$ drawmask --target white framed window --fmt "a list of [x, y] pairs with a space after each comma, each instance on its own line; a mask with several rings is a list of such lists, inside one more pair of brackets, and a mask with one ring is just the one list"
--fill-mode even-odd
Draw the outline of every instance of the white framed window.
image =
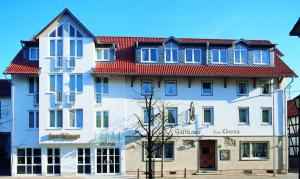
[[265, 81], [261, 81], [260, 84], [261, 91], [261, 95], [270, 95], [271, 93], [271, 86], [270, 82]]
[[109, 81], [107, 77], [97, 77], [95, 80], [95, 101], [97, 104], [101, 104], [102, 102], [102, 95], [107, 95], [109, 90], [108, 88]]
[[69, 86], [69, 90], [72, 92], [83, 92], [83, 75], [81, 74], [71, 74], [70, 77]]
[[239, 116], [239, 124], [249, 124], [249, 107], [240, 107], [238, 108]]
[[154, 88], [153, 81], [151, 80], [142, 80], [141, 83], [142, 81], [141, 90], [141, 94], [144, 95], [151, 95], [152, 91], [153, 93]]
[[63, 24], [62, 24], [52, 31], [49, 35], [50, 42], [49, 47], [50, 48], [49, 53], [51, 57], [58, 56], [58, 57], [62, 57], [63, 55]]
[[212, 96], [213, 94], [213, 85], [212, 81], [202, 81], [201, 84], [201, 95], [206, 96]]
[[169, 45], [168, 43], [165, 47], [165, 62], [168, 63], [177, 63], [178, 61], [178, 48], [175, 44], [171, 43]]
[[29, 77], [28, 80], [28, 90], [29, 94], [38, 94], [39, 92], [39, 78], [37, 77]]
[[[174, 145], [174, 141], [169, 141], [164, 144], [164, 154], [162, 148], [162, 144], [161, 142], [157, 142], [153, 144], [153, 151], [154, 149], [153, 155], [154, 160], [162, 160], [162, 155], [164, 155], [164, 160], [167, 161], [173, 161], [175, 159], [174, 154], [175, 150]], [[144, 141], [144, 145], [146, 145], [144, 148], [144, 161], [148, 160], [148, 156], [146, 148], [147, 148], [147, 143], [145, 142]], [[154, 150], [156, 149], [158, 150]]]
[[90, 148], [78, 148], [77, 155], [77, 173], [80, 174], [90, 174], [91, 172], [91, 157]]
[[177, 81], [173, 80], [169, 80], [165, 81], [165, 95], [168, 96], [176, 96], [177, 94]]
[[149, 125], [149, 121], [151, 120], [151, 125], [155, 124], [154, 123], [153, 118], [154, 112], [154, 108], [151, 108], [150, 120], [149, 117], [149, 110], [145, 108], [143, 108], [144, 121], [142, 122], [146, 125]]
[[262, 106], [261, 111], [262, 124], [268, 124], [268, 125], [272, 124], [272, 108], [268, 107], [263, 107]]
[[30, 47], [29, 50], [29, 60], [34, 60], [32, 61], [39, 60], [39, 48], [37, 47]]
[[49, 128], [62, 128], [63, 122], [63, 111], [60, 109], [52, 109], [50, 110], [49, 111]]
[[185, 63], [201, 63], [201, 49], [191, 48], [186, 48], [185, 51]]
[[266, 160], [270, 157], [269, 156], [268, 142], [241, 142], [241, 159], [244, 160]]
[[[97, 148], [96, 151], [96, 155], [97, 159], [96, 164], [97, 165], [96, 169], [96, 173], [103, 174], [113, 174], [120, 173], [120, 149], [118, 148], [113, 148], [109, 147], [111, 148]], [[109, 161], [111, 162], [106, 162]]]
[[157, 62], [158, 60], [157, 48], [141, 48], [141, 62]]
[[41, 149], [39, 148], [18, 148], [17, 151], [17, 174], [40, 174], [42, 173], [41, 156]]
[[82, 128], [83, 126], [83, 110], [81, 109], [70, 109], [69, 112], [69, 127], [72, 128]]
[[61, 173], [60, 156], [60, 149], [58, 148], [47, 148], [47, 174], [55, 175], [59, 175]]
[[254, 64], [265, 65], [270, 65], [270, 59], [271, 61], [270, 57], [271, 55], [269, 54], [271, 54], [270, 50], [253, 50], [253, 62]]
[[110, 49], [108, 48], [98, 48], [96, 49], [97, 59], [99, 61], [110, 61]]
[[32, 129], [37, 128], [39, 128], [39, 112], [37, 111], [28, 111], [28, 128]]
[[227, 62], [227, 49], [212, 49], [210, 50], [211, 54], [211, 62], [217, 64], [226, 64]]
[[178, 108], [176, 107], [168, 107], [166, 108], [167, 110], [167, 123], [170, 124], [175, 124], [176, 126], [178, 119]]
[[83, 42], [82, 38], [83, 36], [81, 32], [71, 24], [69, 24], [69, 29], [70, 45], [70, 56], [73, 57], [82, 58], [83, 56]]
[[238, 45], [234, 47], [234, 64], [247, 64], [247, 48], [244, 47], [240, 45]]
[[248, 82], [246, 81], [237, 81], [237, 95], [240, 96], [244, 96], [248, 95], [249, 91], [249, 89]]
[[214, 122], [214, 111], [213, 107], [203, 107], [203, 124], [213, 124]]
[[49, 84], [50, 82], [49, 87], [50, 87], [49, 90], [52, 94], [53, 92], [55, 96], [55, 103], [61, 103], [62, 101], [63, 85], [63, 75], [61, 74], [50, 74], [49, 77]]
[[107, 111], [96, 111], [96, 128], [108, 128], [109, 126], [109, 112]]

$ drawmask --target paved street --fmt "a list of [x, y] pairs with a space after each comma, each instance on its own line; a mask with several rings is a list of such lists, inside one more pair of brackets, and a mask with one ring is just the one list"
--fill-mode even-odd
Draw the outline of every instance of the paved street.
[[[75, 176], [65, 177], [36, 177], [32, 176], [28, 177], [1, 177], [0, 175], [0, 179], [119, 179], [123, 178], [130, 179], [135, 179], [135, 177], [130, 177], [112, 176], [79, 176], [73, 177]], [[239, 179], [271, 179], [273, 178], [272, 175], [259, 176], [231, 175], [194, 175], [187, 178], [194, 179]], [[278, 175], [274, 178], [279, 179], [298, 179], [298, 174], [294, 173], [291, 173], [287, 175]], [[178, 177], [171, 177], [174, 178], [178, 179], [182, 179], [184, 178]], [[165, 177], [165, 179], [172, 179], [169, 177]]]

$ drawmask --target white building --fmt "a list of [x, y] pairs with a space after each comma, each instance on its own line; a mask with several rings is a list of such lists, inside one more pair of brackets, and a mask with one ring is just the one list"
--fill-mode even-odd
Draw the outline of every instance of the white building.
[[[283, 171], [287, 168], [286, 133], [286, 128], [284, 116], [285, 103], [283, 79], [287, 77], [294, 77], [295, 73], [288, 68], [280, 58], [282, 55], [269, 40], [233, 40], [209, 39], [121, 37], [95, 36], [77, 19], [66, 9], [29, 41], [21, 41], [23, 47], [4, 73], [11, 75], [12, 89], [13, 128], [12, 151], [12, 175], [45, 175], [110, 174], [135, 175], [138, 169], [145, 170], [145, 158], [143, 149], [130, 140], [132, 123], [137, 123], [132, 114], [144, 116], [143, 106], [138, 103], [135, 96], [152, 86], [158, 89], [157, 95], [171, 104], [170, 112], [174, 117], [171, 122], [176, 125], [174, 136], [165, 147], [165, 170], [166, 174], [183, 172], [184, 168], [190, 173], [209, 169], [221, 172], [265, 172], [273, 169], [273, 160], [275, 160], [276, 170]], [[195, 121], [188, 125], [186, 115], [192, 101], [195, 109]], [[159, 151], [155, 160], [159, 161]], [[275, 155], [272, 154], [275, 144]]]

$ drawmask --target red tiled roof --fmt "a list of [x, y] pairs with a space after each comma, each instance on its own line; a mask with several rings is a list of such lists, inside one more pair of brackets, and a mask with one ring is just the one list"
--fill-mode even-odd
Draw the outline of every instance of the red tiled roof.
[[[135, 42], [162, 42], [167, 38], [137, 37], [124, 37], [102, 36], [97, 36], [97, 41], [105, 43], [114, 43], [117, 45], [116, 58], [116, 62], [106, 63], [108, 62], [98, 62], [93, 69], [92, 72], [98, 74], [111, 74], [134, 75], [170, 75], [193, 76], [242, 76], [257, 77], [261, 76], [268, 77], [289, 77], [297, 75], [277, 56], [282, 56], [281, 52], [275, 50], [276, 55], [275, 62], [275, 67], [259, 66], [232, 66], [222, 65], [218, 66], [198, 65], [170, 64], [135, 64]], [[24, 61], [21, 50], [4, 73], [13, 74], [37, 74], [39, 71], [38, 62]], [[236, 41], [235, 39], [208, 39], [186, 38], [178, 38], [181, 42], [194, 43], [208, 42], [211, 43], [232, 43]], [[267, 40], [248, 40], [251, 44], [269, 45], [272, 43]]]
[[297, 111], [296, 106], [294, 100], [292, 99], [293, 100], [289, 100], [287, 103], [287, 109], [288, 117], [295, 116], [299, 115], [298, 114], [298, 109]]

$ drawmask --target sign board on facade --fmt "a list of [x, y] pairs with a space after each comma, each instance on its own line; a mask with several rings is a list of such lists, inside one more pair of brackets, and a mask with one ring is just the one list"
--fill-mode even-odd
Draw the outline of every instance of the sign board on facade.
[[224, 160], [222, 161], [226, 160], [230, 160], [230, 150], [220, 150], [220, 160]]
[[60, 138], [61, 139], [76, 139], [80, 138], [80, 134], [71, 134], [67, 133], [55, 134], [50, 133], [48, 136], [49, 139], [56, 139]]
[[227, 146], [236, 146], [236, 141], [233, 139], [229, 137], [225, 137], [224, 141], [224, 145]]

